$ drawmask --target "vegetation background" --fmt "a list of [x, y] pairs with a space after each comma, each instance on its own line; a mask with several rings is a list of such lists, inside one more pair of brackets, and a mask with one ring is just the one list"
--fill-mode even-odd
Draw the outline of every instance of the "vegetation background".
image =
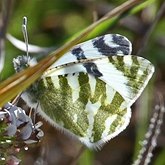
[[[136, 159], [141, 146], [139, 142], [143, 140], [148, 128], [150, 119], [154, 111], [154, 107], [157, 103], [157, 93], [165, 94], [165, 10], [165, 2], [162, 0], [146, 0], [140, 5], [121, 16], [113, 19], [93, 33], [91, 37], [95, 37], [101, 35], [109, 33], [117, 33], [126, 36], [133, 44], [133, 54], [145, 57], [155, 65], [156, 71], [152, 80], [141, 96], [132, 108], [132, 117], [129, 126], [121, 134], [110, 141], [99, 151], [91, 151], [86, 148], [82, 148], [81, 144], [47, 124], [44, 120], [37, 117], [37, 120], [43, 120], [44, 124], [42, 128], [45, 134], [40, 143], [31, 146], [26, 150], [22, 149], [18, 156], [21, 160], [21, 164], [26, 165], [30, 164], [41, 165], [53, 165], [57, 164], [64, 165], [72, 164], [85, 165], [130, 165]], [[11, 34], [18, 39], [23, 40], [23, 37], [21, 28], [23, 15], [28, 17], [28, 29], [29, 43], [32, 44], [55, 49], [63, 44], [73, 36], [117, 6], [126, 1], [124, 0], [117, 1], [113, 0], [57, 0], [16, 0], [11, 7], [11, 15], [9, 21], [7, 32]], [[1, 74], [1, 80], [4, 80], [11, 76], [14, 72], [12, 61], [14, 57], [25, 53], [17, 49], [8, 41], [6, 41], [5, 52], [5, 61], [3, 71]], [[161, 132], [158, 138], [157, 145], [153, 152], [153, 156], [150, 163], [154, 165], [165, 165], [165, 124], [163, 124], [161, 128]]]

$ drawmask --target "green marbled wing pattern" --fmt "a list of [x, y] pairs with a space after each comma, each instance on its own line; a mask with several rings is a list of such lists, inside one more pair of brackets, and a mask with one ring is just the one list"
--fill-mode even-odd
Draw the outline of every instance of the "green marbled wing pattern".
[[[34, 96], [40, 102], [40, 114], [53, 125], [61, 129], [66, 130], [76, 137], [89, 148], [99, 148], [107, 141], [119, 134], [128, 125], [131, 114], [130, 107], [139, 96], [144, 89], [152, 75], [154, 71], [153, 65], [147, 60], [141, 57], [128, 55], [126, 56], [115, 56], [89, 60], [81, 60], [76, 63], [70, 63], [51, 69], [44, 73], [42, 78], [37, 85], [37, 91]], [[93, 65], [89, 65], [91, 70], [89, 74], [84, 64], [91, 64], [91, 63], [96, 65], [92, 69]], [[96, 70], [103, 75], [98, 77], [94, 75]]]
[[43, 77], [70, 74], [81, 72], [83, 72], [88, 73], [88, 71], [85, 67], [85, 64], [89, 64], [90, 62], [91, 68], [90, 74], [94, 76], [95, 76], [95, 70], [96, 70], [103, 75], [98, 77], [98, 78], [103, 81], [110, 86], [119, 93], [121, 94], [124, 99], [128, 104], [130, 106], [133, 104], [140, 95], [148, 83], [154, 72], [154, 66], [147, 60], [142, 57], [136, 56], [128, 55], [126, 56], [113, 56], [95, 59], [90, 59], [80, 60], [76, 63], [69, 63], [49, 70], [44, 73]]
[[[66, 129], [78, 138], [79, 140], [90, 148], [97, 148], [101, 147], [104, 143], [112, 138], [121, 132], [128, 125], [131, 114], [130, 109], [131, 108], [127, 108], [126, 102], [122, 96], [107, 84], [101, 80], [90, 75], [89, 74], [80, 72], [75, 74], [62, 75], [51, 77], [47, 77], [43, 79], [38, 85], [40, 89], [37, 97], [38, 97], [42, 111], [40, 111], [41, 115], [45, 118], [51, 123], [55, 126], [61, 129]], [[94, 92], [93, 90], [91, 84], [94, 83], [95, 87]]]
[[[154, 72], [154, 67], [151, 62], [146, 59], [142, 57], [129, 55], [127, 56], [113, 56], [108, 58], [109, 60], [109, 64], [111, 64], [111, 67], [101, 62], [97, 64], [98, 68], [105, 75], [102, 77], [100, 77], [100, 79], [107, 83], [120, 93], [127, 102], [130, 107], [137, 99], [143, 91]], [[110, 68], [116, 68], [108, 70], [108, 66]], [[108, 75], [112, 75], [110, 77], [110, 79]]]

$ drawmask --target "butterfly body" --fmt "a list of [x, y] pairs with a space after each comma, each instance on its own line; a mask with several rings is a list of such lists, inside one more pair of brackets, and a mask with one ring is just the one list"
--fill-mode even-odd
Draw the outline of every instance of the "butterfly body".
[[31, 106], [35, 108], [38, 106], [39, 114], [57, 128], [61, 129], [77, 138], [89, 148], [99, 148], [106, 142], [116, 136], [125, 129], [129, 122], [131, 115], [131, 111], [130, 107], [139, 96], [147, 84], [154, 71], [154, 68], [150, 62], [144, 58], [130, 55], [132, 49], [131, 44], [126, 38], [120, 35], [112, 35], [108, 35], [102, 36], [75, 46], [73, 49], [62, 57], [48, 69], [38, 81], [31, 85], [31, 86], [23, 96], [24, 100], [28, 101]]

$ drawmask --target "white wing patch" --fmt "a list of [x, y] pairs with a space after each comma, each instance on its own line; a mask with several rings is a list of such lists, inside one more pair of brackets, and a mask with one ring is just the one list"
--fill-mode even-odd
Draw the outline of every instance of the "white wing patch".
[[77, 58], [71, 54], [70, 50], [69, 52], [68, 52], [63, 56], [59, 59], [57, 60], [58, 61], [53, 64], [53, 66], [52, 64], [50, 68], [54, 68], [61, 65], [65, 65], [64, 64], [72, 62], [77, 61]]
[[[59, 79], [58, 76], [51, 76], [51, 79], [55, 88], [58, 89], [60, 89]], [[43, 80], [45, 80], [44, 78]]]
[[[128, 65], [127, 66], [131, 67], [132, 65], [132, 61], [133, 63], [132, 58], [123, 58], [124, 63]], [[114, 55], [114, 57], [115, 57], [115, 56]]]
[[96, 85], [96, 79], [91, 75], [87, 76], [89, 77], [89, 83], [91, 91], [91, 95], [93, 98], [94, 94]]
[[109, 133], [110, 128], [112, 124], [117, 117], [117, 114], [113, 115], [109, 117], [105, 120], [105, 129], [102, 134], [101, 138], [103, 139], [107, 137]]
[[86, 137], [83, 138], [88, 139], [88, 141], [93, 141], [93, 136], [92, 138], [93, 131], [94, 121], [94, 117], [97, 113], [97, 112], [99, 109], [101, 105], [100, 101], [97, 102], [93, 104], [89, 101], [88, 102], [86, 105], [85, 111], [87, 112], [87, 116], [89, 125], [87, 130], [87, 134]]
[[115, 95], [116, 91], [111, 87], [107, 84], [106, 85], [106, 96], [107, 96], [105, 101], [105, 105], [110, 104], [111, 104], [112, 101]]
[[78, 62], [78, 64], [71, 63], [69, 63], [73, 65], [67, 65], [67, 64], [57, 68], [53, 68], [49, 69], [45, 72], [44, 73], [42, 77], [48, 77], [61, 75], [70, 74], [70, 73], [73, 74], [73, 73], [86, 72], [86, 70], [83, 66], [81, 63], [81, 66]]
[[73, 122], [76, 123], [77, 123], [78, 116], [76, 115], [78, 114], [74, 114], [73, 118]]
[[73, 104], [79, 97], [79, 93], [80, 91], [78, 79], [78, 75], [77, 74], [73, 75], [69, 74], [66, 78], [67, 78], [69, 86], [71, 87], [72, 91], [72, 98]]

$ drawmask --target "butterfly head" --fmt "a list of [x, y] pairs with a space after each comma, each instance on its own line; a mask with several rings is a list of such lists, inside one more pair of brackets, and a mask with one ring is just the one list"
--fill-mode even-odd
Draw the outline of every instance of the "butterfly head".
[[22, 70], [27, 69], [25, 68], [29, 67], [29, 65], [30, 57], [25, 55], [21, 56], [19, 56], [13, 59], [14, 68], [16, 72], [20, 72]]
[[21, 56], [19, 56], [13, 59], [14, 68], [16, 72], [19, 72], [27, 68], [36, 64], [37, 63], [35, 59], [30, 57], [31, 56], [23, 55]]

